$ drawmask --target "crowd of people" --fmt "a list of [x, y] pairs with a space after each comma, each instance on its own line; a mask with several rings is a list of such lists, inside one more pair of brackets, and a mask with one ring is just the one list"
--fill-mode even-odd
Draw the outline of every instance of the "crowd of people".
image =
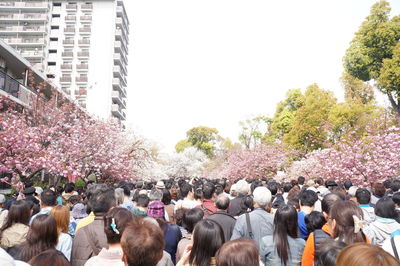
[[179, 178], [153, 182], [138, 181], [131, 183], [122, 181], [114, 184], [103, 184], [90, 182], [83, 188], [76, 188], [73, 183], [48, 188], [34, 187], [30, 181], [26, 182], [23, 190], [8, 196], [0, 194], [0, 265], [62, 266], [66, 265], [81, 266], [125, 265], [134, 266], [258, 266], [262, 265], [343, 266], [400, 266], [399, 256], [400, 248], [400, 179], [391, 179], [381, 183], [373, 183], [368, 187], [354, 186], [350, 180], [339, 184], [332, 180], [310, 180], [300, 177], [289, 182], [278, 182], [272, 178], [252, 179], [231, 181], [224, 179], [215, 180]]

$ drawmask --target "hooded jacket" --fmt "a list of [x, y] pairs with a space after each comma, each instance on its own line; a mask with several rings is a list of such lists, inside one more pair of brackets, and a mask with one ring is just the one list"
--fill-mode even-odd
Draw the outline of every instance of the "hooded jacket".
[[29, 230], [29, 226], [26, 225], [21, 223], [15, 223], [10, 227], [5, 230], [2, 234], [0, 243], [3, 248], [7, 249], [23, 243], [26, 240], [27, 234]]
[[390, 237], [391, 233], [392, 233], [397, 230], [400, 229], [400, 224], [393, 219], [388, 218], [384, 218], [377, 216], [375, 221], [368, 225], [364, 226], [363, 231], [366, 234], [373, 244], [375, 244], [382, 247], [383, 241], [389, 237]]

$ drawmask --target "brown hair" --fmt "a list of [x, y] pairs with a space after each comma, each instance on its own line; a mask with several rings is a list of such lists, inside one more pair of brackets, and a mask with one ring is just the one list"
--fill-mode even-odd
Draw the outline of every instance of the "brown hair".
[[46, 250], [55, 248], [57, 243], [58, 238], [56, 221], [53, 217], [49, 215], [44, 214], [36, 216], [33, 221], [28, 232], [26, 242], [23, 243], [19, 248], [20, 251], [16, 259], [18, 259], [26, 262], [35, 256]]
[[63, 253], [55, 249], [49, 249], [32, 258], [28, 263], [29, 265], [34, 266], [50, 265], [61, 266], [69, 266], [71, 265]]
[[[133, 215], [128, 209], [117, 207], [115, 208], [110, 209], [104, 217], [104, 231], [106, 235], [108, 244], [112, 244], [115, 243], [119, 243], [121, 239], [121, 237], [128, 223], [133, 221]], [[113, 220], [114, 218], [115, 226], [115, 231], [113, 228]]]
[[366, 242], [366, 238], [364, 234], [361, 230], [355, 234], [354, 229], [355, 227], [354, 222], [353, 215], [358, 217], [361, 221], [363, 218], [363, 213], [361, 209], [354, 202], [350, 201], [344, 201], [340, 200], [335, 202], [332, 206], [330, 210], [329, 217], [329, 221], [331, 224], [334, 219], [336, 225], [332, 229], [332, 238], [336, 239], [337, 238], [347, 244], [351, 244], [357, 242]]
[[229, 241], [223, 244], [216, 254], [217, 266], [240, 266], [244, 265], [251, 266], [259, 266], [259, 253], [258, 248], [255, 242], [248, 239], [240, 238], [235, 240]]
[[287, 196], [287, 200], [293, 199], [294, 198], [298, 198], [300, 193], [300, 187], [298, 185], [294, 185], [289, 191]]
[[70, 211], [68, 207], [66, 206], [60, 205], [58, 205], [52, 209], [50, 213], [52, 217], [53, 216], [56, 222], [57, 226], [57, 230], [58, 234], [63, 233], [68, 233], [68, 228], [70, 221]]
[[385, 186], [381, 183], [374, 183], [372, 187], [373, 189], [373, 194], [378, 196], [382, 197], [384, 196], [386, 191]]
[[137, 219], [126, 227], [121, 238], [121, 244], [123, 252], [123, 261], [129, 266], [155, 266], [161, 259], [163, 255], [164, 243], [164, 237], [160, 228], [156, 225], [148, 221], [141, 219]]
[[337, 258], [336, 263], [337, 266], [346, 266], [351, 265], [358, 266], [356, 265], [365, 266], [400, 266], [400, 262], [392, 256], [381, 248], [377, 246], [364, 243], [356, 243], [347, 247], [342, 250]]

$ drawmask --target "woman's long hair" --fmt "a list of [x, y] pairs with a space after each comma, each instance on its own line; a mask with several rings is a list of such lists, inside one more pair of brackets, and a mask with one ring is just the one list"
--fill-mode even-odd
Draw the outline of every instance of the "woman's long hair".
[[277, 252], [283, 264], [286, 265], [289, 258], [290, 253], [290, 249], [288, 240], [288, 236], [294, 238], [298, 238], [298, 231], [297, 227], [298, 223], [298, 218], [296, 209], [292, 205], [284, 205], [280, 206], [275, 214], [274, 221], [274, 226], [273, 237]]
[[33, 220], [29, 231], [28, 232], [26, 241], [19, 248], [19, 253], [17, 259], [27, 262], [28, 261], [35, 256], [46, 250], [50, 249], [54, 249], [56, 247], [58, 238], [56, 220], [50, 215], [39, 215]]
[[30, 205], [24, 200], [18, 200], [13, 202], [9, 210], [6, 222], [5, 223], [1, 229], [1, 233], [2, 232], [13, 225], [14, 224], [19, 223], [27, 225], [29, 224], [30, 214], [31, 214], [30, 209]]
[[193, 246], [190, 254], [189, 261], [190, 265], [203, 266], [209, 266], [212, 257], [214, 257], [219, 248], [222, 246], [225, 241], [223, 231], [220, 225], [212, 220], [205, 219], [198, 222], [195, 227], [193, 233]]

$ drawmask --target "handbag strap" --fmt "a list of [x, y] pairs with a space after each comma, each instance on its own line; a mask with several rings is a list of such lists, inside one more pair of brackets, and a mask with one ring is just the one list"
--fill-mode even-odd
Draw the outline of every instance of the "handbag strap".
[[397, 260], [398, 259], [399, 261], [399, 257], [397, 249], [395, 244], [394, 237], [391, 237], [391, 243], [394, 254]]
[[250, 217], [249, 213], [246, 212], [245, 214], [246, 218], [247, 227], [247, 231], [250, 238], [251, 239], [253, 240], [254, 239], [254, 235], [253, 234], [251, 225], [250, 221]]

